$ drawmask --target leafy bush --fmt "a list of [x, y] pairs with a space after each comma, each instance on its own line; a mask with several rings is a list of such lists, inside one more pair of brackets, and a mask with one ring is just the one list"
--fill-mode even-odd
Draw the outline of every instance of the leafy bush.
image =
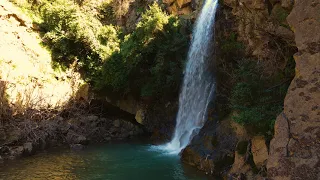
[[264, 78], [260, 71], [258, 66], [253, 62], [249, 60], [242, 60], [239, 64], [235, 74], [236, 81], [237, 83], [233, 86], [230, 103], [231, 103], [231, 109], [237, 113], [233, 116], [233, 120], [239, 123], [244, 125], [254, 134], [258, 134], [271, 135], [274, 123], [277, 116], [282, 110], [283, 104], [283, 100], [285, 96], [287, 89], [289, 85], [289, 81], [282, 82], [287, 79], [283, 78], [279, 79], [270, 77]]
[[237, 41], [237, 38], [236, 33], [230, 33], [230, 35], [224, 39], [222, 40], [221, 44], [222, 44], [220, 48], [222, 52], [220, 53], [224, 54], [228, 54], [232, 53], [233, 55], [236, 54], [240, 54], [244, 47], [242, 43]]
[[[150, 96], [159, 98], [165, 96], [176, 97], [181, 82], [183, 65], [187, 52], [188, 37], [181, 31], [182, 26], [180, 21], [177, 17], [167, 14], [155, 3], [146, 10], [140, 7], [139, 11], [143, 11], [141, 18], [134, 31], [129, 34], [124, 34], [121, 28], [113, 25], [117, 18], [125, 14], [129, 7], [131, 0], [114, 1], [105, 1], [102, 3], [95, 2], [89, 3], [78, 1], [78, 5], [74, 1], [66, 0], [55, 0], [49, 1], [43, 0], [35, 9], [40, 10], [40, 15], [42, 19], [41, 27], [43, 32], [43, 39], [45, 43], [50, 49], [54, 60], [52, 65], [58, 68], [66, 69], [72, 66], [77, 67], [87, 82], [90, 82], [97, 90], [106, 91], [112, 91], [122, 94], [130, 93], [136, 96]], [[94, 12], [90, 12], [90, 8], [99, 11], [98, 15]], [[100, 5], [95, 7], [96, 3]]]
[[74, 62], [78, 62], [79, 67], [85, 72], [85, 76], [88, 80], [92, 80], [96, 76], [104, 60], [111, 56], [113, 52], [118, 51], [119, 47], [118, 31], [116, 27], [111, 25], [104, 26], [95, 18], [92, 15], [82, 12], [78, 6], [71, 1], [61, 0], [56, 0], [50, 3], [46, 3], [43, 7], [41, 13], [43, 20], [43, 24], [46, 32], [44, 37], [52, 52], [53, 59], [60, 65], [67, 67]]
[[122, 18], [120, 17], [124, 15], [128, 12], [130, 5], [134, 0], [112, 0], [111, 4], [112, 4], [114, 15], [118, 18]]
[[177, 92], [179, 88], [182, 73], [183, 63], [186, 54], [187, 38], [180, 31], [181, 26], [178, 18], [168, 15], [162, 11], [158, 5], [155, 2], [146, 12], [142, 14], [142, 18], [133, 33], [126, 36], [120, 46], [121, 50], [113, 54], [109, 60], [104, 63], [102, 80], [100, 78], [100, 88], [105, 87], [109, 87], [118, 92], [125, 93], [129, 92], [138, 96], [150, 96], [159, 97], [167, 93]]
[[99, 17], [100, 21], [101, 21], [105, 24], [115, 24], [116, 22], [116, 16], [114, 10], [112, 6], [112, 3], [109, 1], [105, 1], [98, 7], [99, 11]]

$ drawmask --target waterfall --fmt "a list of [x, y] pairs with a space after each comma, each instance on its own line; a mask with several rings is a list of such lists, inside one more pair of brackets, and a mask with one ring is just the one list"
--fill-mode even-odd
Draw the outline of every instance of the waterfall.
[[199, 131], [203, 126], [207, 117], [207, 108], [213, 92], [214, 88], [213, 76], [209, 69], [208, 57], [210, 53], [210, 41], [213, 40], [215, 15], [218, 3], [218, 0], [206, 0], [201, 12], [197, 20], [196, 25], [193, 31], [193, 36], [190, 49], [189, 49], [187, 62], [184, 77], [183, 84], [179, 99], [179, 110], [177, 115], [175, 131], [172, 141], [164, 146], [167, 150], [178, 153], [189, 144], [192, 139]]

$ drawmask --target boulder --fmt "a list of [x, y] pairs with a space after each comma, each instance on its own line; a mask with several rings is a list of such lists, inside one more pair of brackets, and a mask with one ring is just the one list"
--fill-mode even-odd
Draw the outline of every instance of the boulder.
[[24, 147], [22, 146], [17, 146], [10, 149], [10, 157], [8, 158], [12, 159], [15, 159], [22, 156], [24, 152]]
[[215, 167], [216, 165], [209, 153], [205, 156], [200, 155], [199, 153], [192, 148], [191, 147], [187, 147], [182, 151], [181, 156], [181, 158], [183, 162], [196, 167], [200, 170], [204, 171], [208, 174], [213, 174], [216, 167]]
[[252, 137], [254, 138], [250, 141], [252, 142], [251, 150], [253, 157], [254, 162], [257, 167], [260, 168], [266, 164], [268, 157], [268, 151], [265, 140], [263, 136], [255, 136], [257, 137]]
[[291, 9], [294, 3], [294, 1], [290, 0], [281, 0], [281, 5], [282, 7], [287, 9]]
[[165, 0], [161, 1], [165, 4], [168, 4], [169, 5], [173, 3], [174, 2], [176, 1], [174, 0]]
[[169, 13], [177, 15], [190, 15], [192, 13], [193, 9], [192, 7], [198, 6], [194, 0], [166, 0], [165, 3], [167, 5], [167, 9], [169, 12]]
[[191, 3], [191, 0], [176, 0], [176, 3], [179, 8], [183, 8], [184, 7], [189, 3]]
[[113, 122], [114, 127], [119, 128], [121, 125], [121, 121], [118, 119]]
[[80, 135], [72, 131], [69, 131], [67, 135], [66, 139], [69, 144], [78, 144], [87, 145], [88, 143], [88, 141], [86, 137], [82, 135]]
[[249, 164], [247, 164], [246, 155], [247, 154], [243, 155], [242, 155], [237, 152], [235, 152], [234, 162], [230, 171], [228, 172], [231, 174], [245, 174], [251, 170], [251, 168]]
[[145, 111], [143, 109], [139, 109], [136, 114], [135, 118], [138, 123], [143, 125], [144, 122], [143, 122], [145, 118]]
[[30, 142], [26, 142], [28, 143], [24, 143], [23, 147], [24, 149], [24, 153], [25, 155], [29, 155], [33, 154], [35, 150], [34, 149], [33, 144]]
[[233, 162], [233, 153], [235, 149], [237, 141], [237, 137], [233, 129], [230, 124], [230, 120], [226, 119], [218, 123], [217, 121], [207, 121], [203, 128], [201, 130], [199, 134], [194, 137], [189, 146], [182, 151], [181, 158], [183, 162], [195, 167], [210, 174], [215, 173], [220, 173], [229, 169]]
[[131, 96], [128, 96], [122, 99], [114, 99], [111, 97], [106, 97], [106, 101], [111, 104], [115, 106], [120, 108], [122, 110], [127, 112], [131, 114], [136, 114], [137, 111], [139, 107], [139, 102], [136, 100]]

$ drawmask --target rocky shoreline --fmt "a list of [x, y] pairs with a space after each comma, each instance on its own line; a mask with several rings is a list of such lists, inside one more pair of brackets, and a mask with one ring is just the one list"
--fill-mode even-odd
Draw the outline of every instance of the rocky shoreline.
[[0, 129], [2, 143], [0, 145], [0, 162], [4, 162], [6, 160], [13, 160], [25, 156], [29, 156], [34, 154], [38, 151], [47, 149], [58, 146], [67, 145], [72, 149], [77, 150], [81, 150], [90, 143], [117, 141], [129, 139], [144, 134], [142, 127], [135, 123], [122, 119], [110, 119], [93, 115], [89, 115], [78, 118], [74, 118], [66, 119], [58, 116], [50, 120], [45, 120], [40, 122], [30, 121], [16, 122], [12, 123], [1, 130]]

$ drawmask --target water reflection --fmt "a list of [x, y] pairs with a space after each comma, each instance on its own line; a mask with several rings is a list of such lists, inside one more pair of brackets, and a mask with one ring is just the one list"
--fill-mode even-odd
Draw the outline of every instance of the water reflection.
[[52, 180], [137, 180], [150, 180], [148, 179], [157, 180], [195, 180], [210, 179], [201, 173], [200, 173], [181, 164], [178, 156], [170, 155], [165, 155], [160, 152], [150, 151], [150, 146], [131, 144], [112, 144], [108, 145], [98, 146], [88, 148], [84, 151], [78, 152], [71, 151], [67, 149], [43, 153], [30, 157], [6, 163], [6, 166], [0, 164], [0, 180], [41, 180], [45, 179]]
[[77, 175], [75, 172], [76, 169], [81, 168], [79, 169], [85, 168], [85, 163], [83, 159], [80, 155], [73, 153], [67, 153], [69, 152], [60, 154], [54, 153], [50, 155], [46, 153], [42, 153], [32, 157], [25, 158], [21, 160], [11, 162], [6, 166], [0, 165], [1, 170], [0, 171], [0, 179], [11, 180], [23, 180], [44, 179], [61, 180], [78, 179]]

